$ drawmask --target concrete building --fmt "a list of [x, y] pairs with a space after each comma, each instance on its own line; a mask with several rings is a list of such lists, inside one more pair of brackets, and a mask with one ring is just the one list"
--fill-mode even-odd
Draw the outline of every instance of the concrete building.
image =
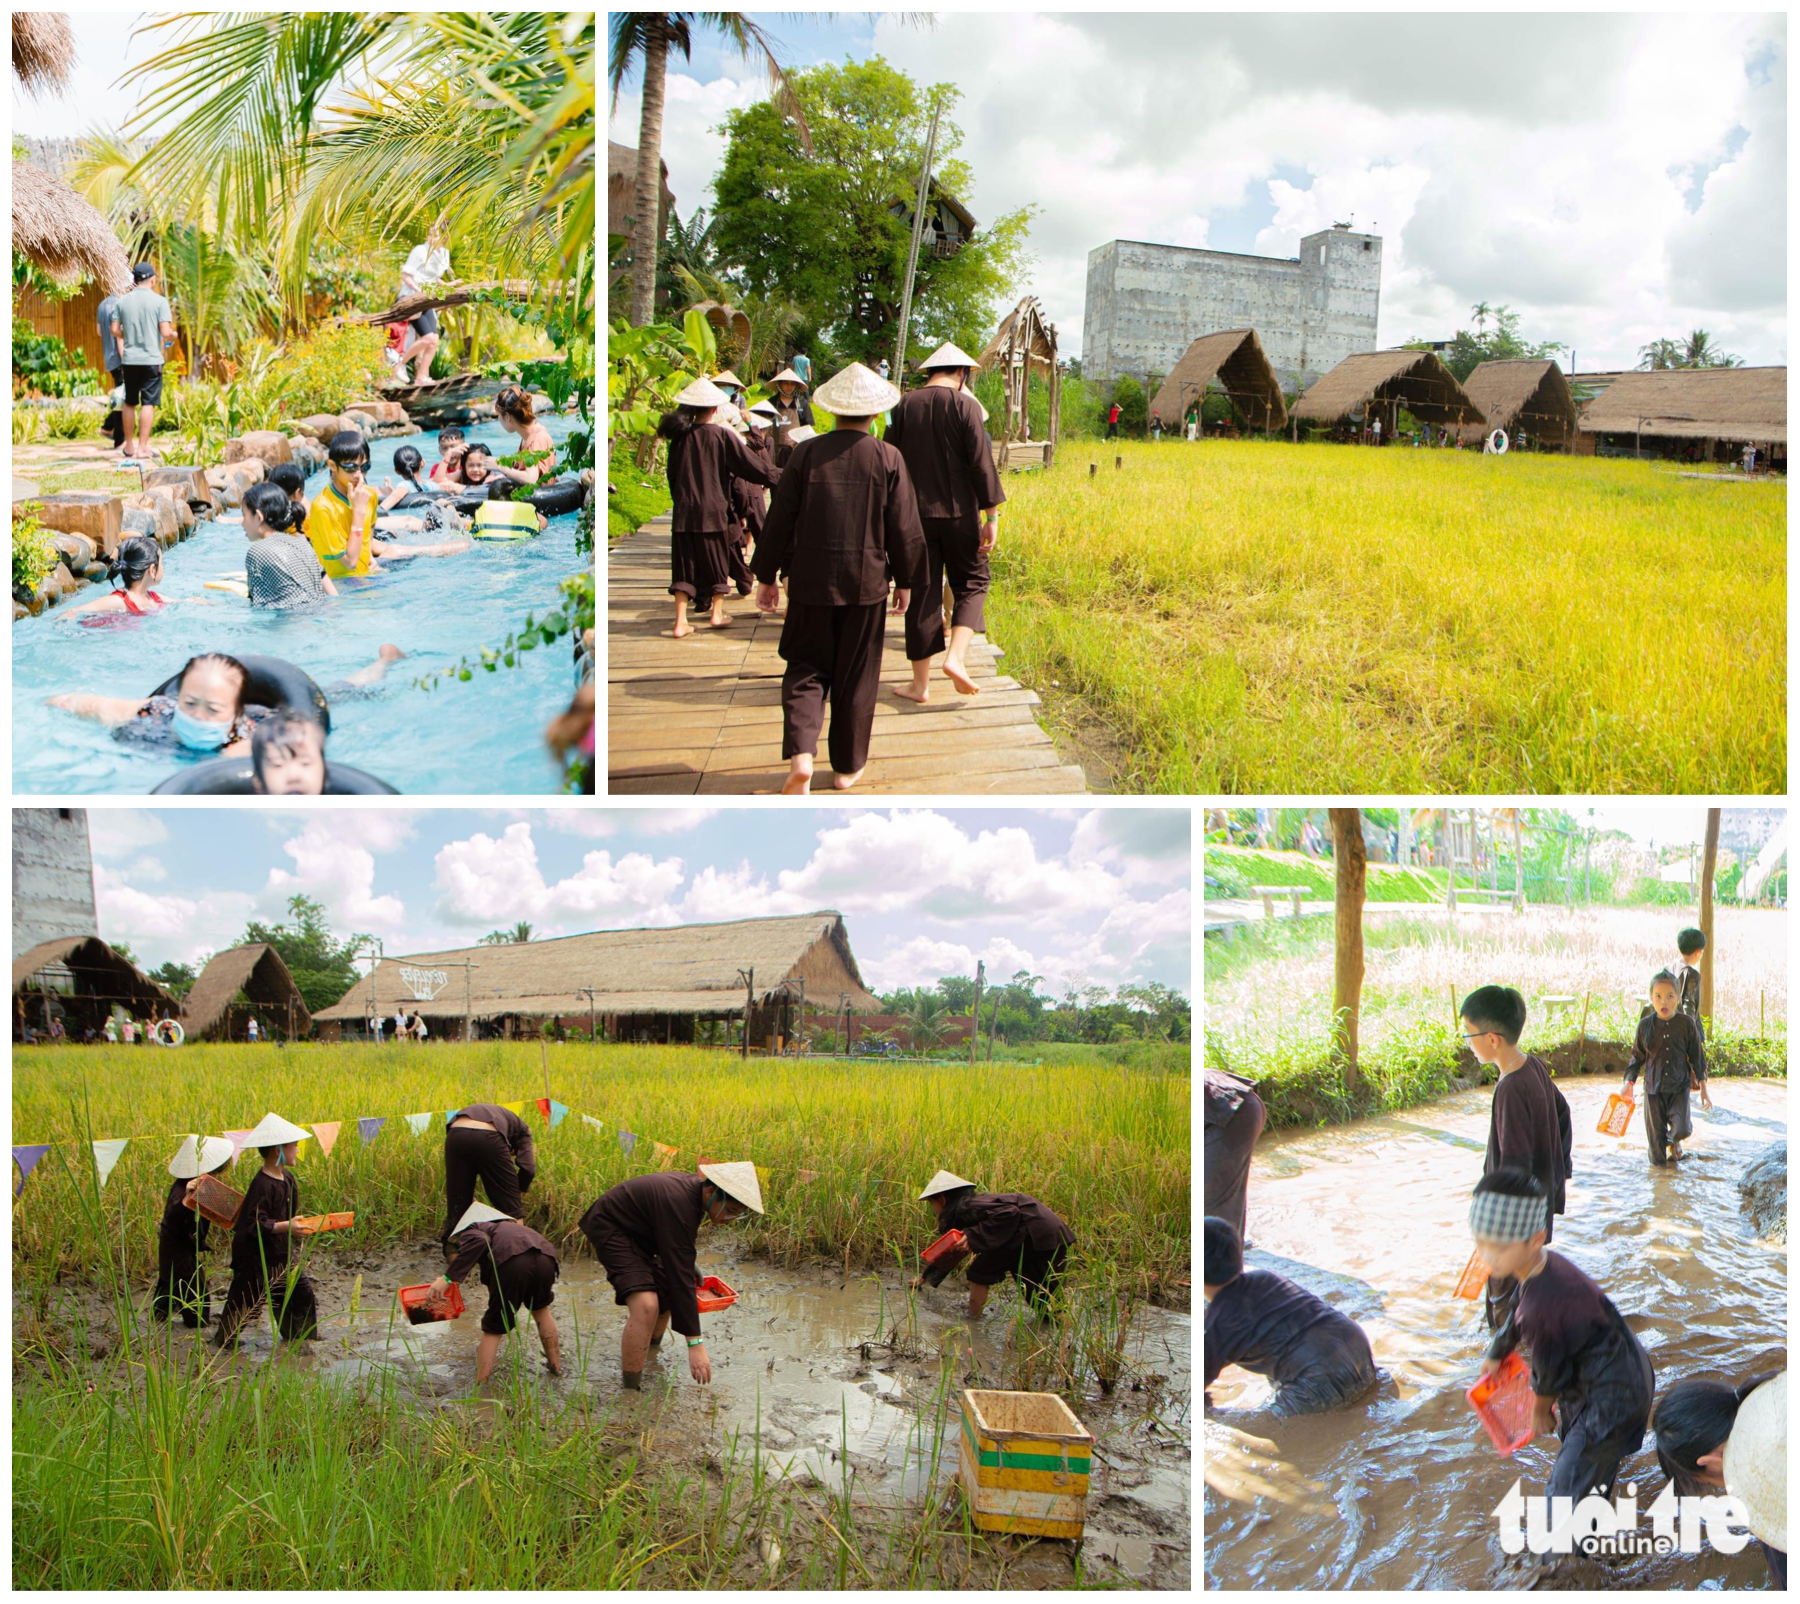
[[1287, 260], [1114, 239], [1089, 253], [1081, 369], [1085, 377], [1106, 380], [1129, 374], [1143, 382], [1153, 374], [1167, 376], [1197, 337], [1223, 330], [1253, 328], [1284, 387], [1306, 387], [1351, 354], [1376, 349], [1382, 254], [1381, 238], [1338, 226], [1303, 238], [1299, 257]]
[[15, 959], [44, 943], [67, 937], [87, 937], [98, 933], [87, 815], [83, 809], [15, 809], [13, 813], [13, 950]]

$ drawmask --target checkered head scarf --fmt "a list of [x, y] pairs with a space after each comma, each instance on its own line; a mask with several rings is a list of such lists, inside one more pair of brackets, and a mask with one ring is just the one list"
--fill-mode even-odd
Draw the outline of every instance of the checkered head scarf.
[[1520, 1242], [1548, 1228], [1548, 1201], [1542, 1196], [1517, 1197], [1496, 1192], [1481, 1192], [1471, 1197], [1470, 1228], [1474, 1238], [1498, 1242]]

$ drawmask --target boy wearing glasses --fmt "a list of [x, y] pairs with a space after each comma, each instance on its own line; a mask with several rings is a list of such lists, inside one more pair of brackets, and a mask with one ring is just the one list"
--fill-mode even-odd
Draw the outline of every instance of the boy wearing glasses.
[[[1545, 1240], [1552, 1234], [1554, 1215], [1565, 1212], [1565, 1185], [1572, 1172], [1572, 1123], [1569, 1108], [1542, 1059], [1517, 1047], [1528, 1014], [1522, 995], [1515, 989], [1489, 984], [1467, 995], [1460, 1008], [1462, 1033], [1475, 1059], [1498, 1069], [1483, 1174], [1485, 1178], [1504, 1168], [1520, 1170], [1536, 1177], [1550, 1203]], [[1520, 1286], [1514, 1277], [1490, 1275], [1485, 1289], [1489, 1329], [1498, 1330], [1512, 1312]]]

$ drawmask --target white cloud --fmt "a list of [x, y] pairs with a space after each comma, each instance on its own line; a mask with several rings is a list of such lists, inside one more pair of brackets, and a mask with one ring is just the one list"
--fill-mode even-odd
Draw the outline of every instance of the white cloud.
[[745, 860], [732, 870], [706, 865], [696, 873], [680, 905], [683, 920], [693, 922], [718, 922], [760, 916], [776, 912], [810, 911], [790, 907], [784, 902], [778, 907], [765, 875], [755, 870]]
[[91, 850], [96, 859], [122, 859], [167, 842], [170, 834], [157, 812], [146, 809], [120, 808], [89, 808], [88, 823]]
[[618, 816], [615, 812], [598, 810], [590, 806], [527, 810], [521, 809], [505, 810], [505, 816], [535, 822], [556, 833], [591, 839], [607, 838], [618, 830]]
[[482, 832], [440, 848], [435, 859], [439, 917], [464, 926], [512, 922], [523, 918], [559, 931], [565, 922], [580, 930], [611, 924], [672, 924], [680, 921], [671, 901], [687, 875], [681, 858], [657, 860], [643, 853], [626, 853], [615, 861], [608, 851], [589, 852], [576, 872], [560, 881], [547, 882], [541, 870], [530, 823], [509, 824], [497, 839]]
[[716, 817], [722, 811], [717, 808], [693, 807], [661, 807], [654, 809], [634, 809], [620, 815], [629, 821], [629, 828], [646, 835], [671, 835], [685, 833]]
[[123, 872], [124, 876], [130, 880], [145, 883], [160, 883], [166, 881], [168, 877], [167, 867], [158, 859], [153, 857], [141, 857], [132, 861]]
[[[375, 864], [373, 853], [360, 842], [369, 831], [364, 821], [381, 817], [376, 811], [359, 811], [322, 815], [311, 820], [299, 835], [283, 842], [283, 851], [294, 861], [295, 869], [270, 868], [263, 901], [270, 907], [284, 907], [289, 898], [299, 893], [322, 901], [336, 924], [354, 930], [398, 932], [406, 925], [406, 907], [399, 896], [374, 894]], [[372, 832], [378, 841], [388, 842], [393, 832], [378, 827]]]
[[255, 899], [248, 894], [224, 891], [203, 891], [191, 896], [147, 892], [130, 883], [125, 874], [99, 863], [94, 874], [98, 921], [103, 939], [128, 945], [151, 967], [168, 957], [188, 961], [203, 952], [216, 951], [232, 943], [255, 912]]

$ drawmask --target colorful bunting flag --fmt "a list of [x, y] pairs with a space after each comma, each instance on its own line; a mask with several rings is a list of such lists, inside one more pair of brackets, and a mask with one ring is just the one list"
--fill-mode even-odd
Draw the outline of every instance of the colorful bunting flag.
[[548, 1104], [547, 1116], [550, 1128], [555, 1130], [566, 1117], [569, 1112], [568, 1106], [554, 1099], [545, 1099]]
[[447, 1129], [461, 1113], [463, 1111], [459, 1108], [446, 1111], [444, 1115]]
[[131, 1138], [96, 1140], [92, 1144], [100, 1184], [103, 1188]]
[[667, 1168], [677, 1155], [677, 1148], [652, 1140], [652, 1145], [658, 1161], [659, 1168]]
[[228, 1131], [224, 1133], [233, 1146], [233, 1161], [235, 1162], [241, 1153], [246, 1139], [251, 1133], [250, 1128], [240, 1130]]
[[341, 1129], [341, 1121], [314, 1122], [313, 1131], [318, 1139], [322, 1153], [328, 1157]]
[[430, 1111], [406, 1115], [405, 1117], [412, 1131], [416, 1135], [422, 1134], [426, 1129], [432, 1116]]
[[19, 1195], [26, 1180], [47, 1151], [50, 1144], [16, 1146], [12, 1148], [13, 1159], [19, 1171], [19, 1179], [14, 1191], [15, 1198]]
[[607, 1128], [603, 1122], [587, 1114], [582, 1114], [581, 1117], [584, 1122], [595, 1130], [603, 1133]]
[[373, 1143], [385, 1124], [385, 1117], [360, 1117], [358, 1123], [360, 1136], [365, 1146]]
[[536, 1106], [541, 1116], [548, 1120], [550, 1113], [550, 1104], [551, 1100], [547, 1097], [542, 1097], [535, 1100]]
[[628, 1156], [632, 1151], [638, 1138], [635, 1134], [621, 1129], [618, 1133], [618, 1140], [623, 1152]]
[[501, 1106], [523, 1117], [526, 1106], [525, 1099], [511, 1102], [502, 1103]]

